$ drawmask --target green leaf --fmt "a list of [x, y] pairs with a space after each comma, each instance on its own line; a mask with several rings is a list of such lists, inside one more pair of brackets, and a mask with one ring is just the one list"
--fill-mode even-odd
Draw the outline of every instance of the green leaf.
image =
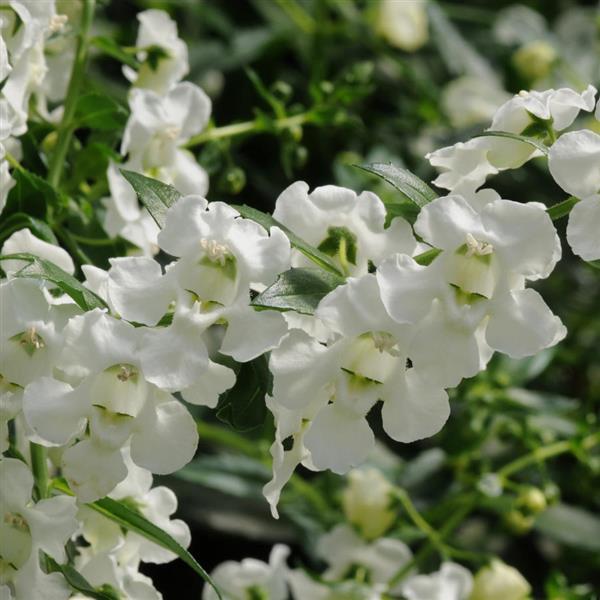
[[45, 559], [49, 567], [49, 572], [60, 572], [72, 589], [83, 594], [87, 597], [97, 600], [119, 600], [120, 596], [114, 592], [103, 591], [95, 588], [74, 568], [68, 564], [62, 565], [58, 564], [55, 560], [46, 555]]
[[251, 361], [240, 365], [238, 371], [235, 385], [229, 390], [221, 394], [217, 408], [217, 416], [220, 420], [229, 424], [239, 431], [247, 431], [263, 424], [266, 414], [265, 395], [271, 393], [272, 383], [272, 376], [269, 370], [266, 356], [262, 355]]
[[133, 55], [127, 52], [111, 38], [106, 36], [96, 36], [90, 40], [90, 43], [105, 54], [114, 58], [136, 70], [140, 68], [140, 64]]
[[172, 186], [161, 182], [155, 179], [124, 169], [120, 169], [121, 173], [134, 189], [140, 202], [144, 205], [160, 228], [164, 226], [166, 214], [169, 207], [173, 205], [182, 195]]
[[97, 308], [107, 308], [106, 303], [98, 296], [86, 287], [73, 276], [63, 270], [53, 263], [29, 253], [18, 253], [9, 255], [0, 256], [0, 261], [7, 260], [21, 260], [29, 263], [13, 275], [16, 277], [38, 279], [44, 280], [53, 283], [69, 296], [85, 311], [91, 310]]
[[5, 210], [7, 212], [21, 212], [29, 214], [39, 218], [44, 219], [49, 209], [58, 210], [65, 206], [68, 201], [65, 195], [56, 191], [52, 186], [39, 176], [31, 172], [21, 168], [22, 169], [14, 169], [11, 174], [16, 183], [9, 193]]
[[423, 266], [429, 265], [443, 250], [436, 248], [432, 248], [414, 257], [415, 262]]
[[570, 196], [570, 197], [561, 202], [555, 204], [551, 206], [546, 209], [548, 214], [553, 221], [561, 218], [569, 214], [574, 205], [580, 200], [574, 196]]
[[507, 138], [522, 142], [530, 145], [544, 154], [547, 155], [550, 149], [542, 142], [538, 139], [532, 137], [501, 131], [497, 131], [487, 130], [473, 137], [500, 137]]
[[301, 314], [313, 315], [319, 303], [324, 297], [338, 286], [344, 283], [344, 279], [340, 276], [319, 269], [309, 268], [293, 268], [280, 274], [276, 282], [256, 297], [251, 304], [255, 307], [262, 309], [270, 309], [284, 312], [292, 310]]
[[390, 163], [374, 163], [366, 165], [353, 165], [367, 172], [377, 175], [393, 186], [402, 193], [404, 197], [412, 202], [421, 208], [438, 197], [438, 194], [423, 181], [408, 170], [397, 167]]
[[14, 213], [3, 221], [0, 230], [0, 241], [3, 241], [16, 231], [27, 228], [37, 237], [49, 243], [59, 244], [51, 228], [43, 221], [24, 213]]
[[[209, 575], [190, 553], [184, 548], [170, 535], [152, 523], [139, 513], [131, 509], [123, 503], [113, 499], [106, 497], [95, 502], [86, 505], [87, 506], [126, 529], [134, 532], [164, 548], [174, 553], [190, 567], [205, 581], [212, 586], [220, 600], [223, 600], [222, 594]], [[63, 480], [53, 480], [52, 488], [69, 495], [74, 495]]]
[[75, 111], [75, 126], [80, 127], [89, 128], [102, 131], [108, 131], [120, 129], [124, 127], [127, 117], [127, 111], [117, 102], [107, 96], [95, 93], [90, 93], [81, 96], [78, 98]]
[[340, 276], [343, 274], [333, 260], [328, 255], [307, 243], [270, 215], [253, 208], [246, 205], [232, 205], [243, 217], [255, 221], [264, 227], [267, 231], [274, 226], [279, 227], [286, 235], [289, 238], [291, 245], [320, 267]]
[[577, 547], [594, 552], [600, 551], [600, 518], [590, 512], [581, 508], [560, 503], [549, 508], [536, 519], [535, 529], [563, 544]]

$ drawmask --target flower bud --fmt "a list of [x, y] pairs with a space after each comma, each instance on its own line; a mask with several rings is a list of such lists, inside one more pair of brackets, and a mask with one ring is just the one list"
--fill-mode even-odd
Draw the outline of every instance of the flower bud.
[[366, 539], [373, 539], [382, 535], [389, 527], [393, 521], [395, 514], [390, 508], [390, 493], [393, 487], [376, 468], [370, 468], [361, 470], [352, 470], [348, 476], [349, 484], [343, 492], [342, 502], [345, 515], [349, 522], [355, 525]]
[[491, 564], [479, 570], [474, 579], [473, 590], [468, 600], [525, 600], [528, 596], [531, 590], [530, 585], [519, 572], [519, 571], [498, 559], [493, 559]]
[[535, 40], [521, 47], [513, 54], [512, 61], [514, 66], [524, 78], [533, 81], [540, 79], [548, 75], [557, 56], [554, 48], [547, 42], [540, 40]]
[[527, 533], [532, 527], [534, 523], [533, 517], [525, 515], [521, 510], [511, 510], [506, 514], [505, 519], [507, 525], [515, 534], [520, 535]]
[[426, 6], [426, 0], [405, 0], [401, 2], [394, 0], [383, 0], [380, 5], [377, 20], [377, 29], [390, 44], [407, 52], [414, 52], [428, 42], [428, 20]]
[[534, 514], [544, 511], [547, 506], [546, 498], [543, 492], [539, 489], [535, 487], [529, 487], [521, 493], [518, 500], [519, 504]]

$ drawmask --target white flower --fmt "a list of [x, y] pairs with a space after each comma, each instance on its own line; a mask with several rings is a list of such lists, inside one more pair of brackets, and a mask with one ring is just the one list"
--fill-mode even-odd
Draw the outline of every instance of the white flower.
[[377, 273], [382, 300], [391, 317], [400, 323], [419, 323], [410, 351], [410, 357], [416, 365], [423, 367], [430, 361], [430, 377], [437, 377], [446, 385], [456, 385], [461, 377], [471, 377], [483, 367], [491, 355], [490, 347], [515, 357], [531, 355], [558, 342], [567, 333], [559, 319], [553, 315], [536, 291], [524, 288], [526, 281], [547, 277], [560, 257], [560, 244], [552, 223], [541, 204], [518, 204], [504, 199], [488, 202], [478, 214], [461, 196], [448, 196], [434, 201], [423, 208], [415, 224], [415, 229], [425, 240], [444, 252], [427, 267], [418, 266], [410, 257], [398, 255], [383, 263]]
[[473, 588], [469, 600], [524, 600], [529, 597], [531, 591], [531, 587], [518, 570], [508, 565], [497, 559], [494, 559], [489, 566], [483, 567], [475, 576]]
[[[289, 553], [289, 547], [279, 544], [274, 546], [271, 552], [268, 563], [248, 557], [240, 562], [227, 561], [217, 566], [211, 574], [212, 579], [229, 600], [245, 600], [249, 598], [267, 598], [271, 600], [286, 600], [288, 596], [286, 580], [287, 567], [286, 560]], [[217, 595], [211, 586], [205, 584], [201, 600], [217, 600]]]
[[428, 42], [428, 21], [426, 0], [382, 0], [379, 7], [376, 24], [377, 29], [393, 46], [409, 52], [414, 52]]
[[75, 567], [90, 584], [98, 587], [106, 585], [114, 590], [122, 597], [128, 600], [162, 600], [162, 596], [154, 587], [151, 579], [138, 572], [136, 566], [121, 564], [116, 556], [107, 552], [95, 553], [86, 548], [79, 548], [79, 554], [76, 559]]
[[[123, 68], [125, 75], [136, 87], [153, 90], [159, 94], [164, 95], [189, 72], [187, 45], [178, 36], [177, 25], [164, 11], [152, 9], [138, 13], [137, 18], [140, 23], [136, 44], [138, 49], [137, 60], [144, 62], [137, 73], [128, 67]], [[158, 58], [156, 66], [152, 64], [148, 57], [148, 48], [159, 47], [166, 55]]]
[[301, 570], [293, 570], [288, 573], [288, 582], [294, 600], [302, 600], [306, 599], [315, 600], [383, 600], [388, 597], [380, 589], [384, 586], [366, 584], [351, 580], [326, 584], [320, 583], [312, 578], [305, 572]]
[[[0, 141], [0, 215], [3, 211], [10, 191], [16, 183], [9, 171], [9, 165], [8, 161], [4, 159], [5, 153], [3, 144]], [[0, 120], [2, 120], [2, 115], [1, 113], [2, 109], [0, 105]]]
[[[129, 450], [125, 449], [125, 460], [128, 471], [127, 477], [117, 485], [109, 495], [113, 499], [125, 502], [129, 506], [133, 506], [152, 523], [166, 532], [185, 548], [190, 545], [191, 535], [188, 527], [182, 520], [170, 518], [177, 508], [177, 499], [171, 490], [163, 486], [152, 488], [152, 473], [134, 464], [129, 456]], [[98, 554], [111, 550], [121, 565], [137, 566], [139, 562], [164, 563], [177, 559], [176, 555], [132, 531], [124, 531], [115, 523], [89, 508], [82, 506], [79, 511], [79, 518], [82, 523], [82, 534], [89, 543], [94, 553]]]
[[66, 562], [65, 544], [77, 530], [76, 510], [75, 499], [65, 495], [41, 500], [34, 504], [31, 499], [34, 480], [28, 468], [22, 461], [9, 458], [0, 458], [0, 481], [4, 482], [0, 489], [0, 569], [2, 573], [0, 589], [6, 587], [14, 593], [16, 599], [65, 600], [70, 596], [70, 589], [59, 573], [46, 574], [41, 570], [39, 552], [43, 551], [59, 563]]
[[[363, 192], [359, 195], [349, 189], [331, 185], [316, 188], [309, 194], [309, 187], [304, 181], [298, 181], [286, 188], [277, 199], [273, 216], [305, 241], [329, 254], [345, 273], [352, 275], [361, 275], [368, 272], [369, 261], [376, 265], [393, 252], [412, 253], [417, 245], [409, 225], [403, 218], [395, 218], [387, 229], [384, 228], [386, 210], [382, 201], [373, 192]], [[298, 251], [294, 249], [292, 261], [294, 267], [312, 266], [311, 262]]]
[[132, 169], [173, 185], [182, 193], [205, 194], [208, 188], [208, 178], [206, 173], [189, 152], [179, 147], [204, 128], [209, 120], [211, 108], [211, 101], [200, 88], [187, 81], [176, 85], [163, 97], [153, 91], [137, 88], [131, 91], [129, 101], [131, 113], [124, 132], [121, 148], [122, 155], [128, 154], [128, 165]]
[[567, 231], [567, 239], [574, 252], [586, 261], [600, 259], [600, 135], [588, 130], [581, 130], [564, 134], [550, 149], [548, 162], [550, 171], [553, 177], [564, 191], [582, 200], [571, 209]]
[[[427, 381], [416, 368], [407, 368], [407, 345], [411, 339], [411, 328], [392, 322], [381, 302], [375, 276], [368, 274], [360, 278], [352, 278], [322, 300], [316, 314], [339, 338], [325, 346], [301, 330], [292, 330], [271, 353], [269, 366], [273, 375], [273, 398], [267, 402], [275, 417], [277, 427], [276, 438], [272, 448], [274, 478], [263, 490], [274, 512], [281, 488], [299, 463], [318, 470], [329, 469], [342, 474], [364, 461], [374, 442], [374, 435], [365, 417], [378, 400], [383, 400], [382, 416], [384, 429], [395, 440], [408, 442], [432, 435], [442, 427], [449, 414], [447, 395], [440, 385]], [[282, 442], [290, 435], [293, 439], [293, 448], [284, 452]]]
[[[432, 165], [441, 169], [443, 173], [433, 182], [438, 186], [459, 193], [475, 190], [481, 186], [489, 175], [493, 175], [504, 169], [517, 168], [533, 157], [539, 156], [540, 152], [527, 143], [507, 138], [490, 136], [477, 138], [432, 152], [426, 156]], [[556, 90], [521, 92], [502, 105], [495, 113], [490, 129], [517, 134], [527, 133], [527, 128], [537, 121], [544, 123], [558, 132], [571, 125], [581, 110], [592, 111], [594, 107], [596, 89], [591, 85], [580, 95], [567, 87]]]
[[[370, 543], [366, 542], [359, 537], [349, 525], [343, 524], [337, 526], [318, 540], [316, 548], [316, 554], [328, 564], [328, 568], [323, 574], [323, 580], [328, 581], [336, 581], [345, 578], [352, 567], [362, 567], [366, 572], [366, 579], [370, 584], [379, 586], [382, 591], [387, 590], [388, 582], [394, 575], [411, 561], [412, 555], [410, 548], [400, 540], [382, 537]], [[396, 588], [390, 592], [396, 592]]]
[[452, 125], [457, 128], [466, 127], [491, 120], [499, 106], [507, 100], [509, 95], [502, 89], [494, 85], [491, 81], [472, 76], [463, 76], [452, 81], [444, 88], [442, 96], [442, 103], [444, 110], [448, 116]]
[[[30, 253], [55, 264], [68, 273], [73, 274], [75, 270], [75, 266], [71, 257], [66, 251], [59, 246], [44, 241], [32, 234], [30, 230], [26, 228], [14, 232], [4, 243], [0, 251], [0, 255], [4, 255], [20, 253]], [[29, 263], [27, 261], [11, 260], [6, 260], [2, 262], [2, 267], [8, 277]]]
[[181, 467], [191, 459], [196, 448], [197, 434], [195, 423], [184, 406], [145, 378], [144, 361], [141, 357], [142, 333], [124, 321], [119, 321], [96, 309], [70, 320], [64, 331], [64, 346], [57, 367], [65, 382], [45, 376], [26, 387], [23, 399], [23, 409], [28, 423], [47, 445], [66, 445], [82, 435], [87, 427], [89, 436], [69, 447], [62, 456], [64, 474], [81, 501], [90, 501], [108, 494], [127, 474], [121, 449], [130, 439], [132, 459], [135, 463], [156, 473], [169, 473]]
[[426, 575], [416, 575], [408, 579], [401, 587], [403, 595], [409, 600], [468, 600], [473, 586], [473, 578], [470, 572], [459, 564], [448, 562], [443, 562], [439, 571]]
[[349, 472], [348, 477], [348, 484], [342, 495], [342, 502], [346, 519], [358, 528], [365, 539], [374, 539], [380, 537], [388, 528], [396, 518], [396, 513], [390, 508], [392, 486], [379, 470], [374, 468], [356, 469]]
[[167, 272], [162, 276], [159, 265], [150, 259], [136, 258], [114, 260], [109, 276], [109, 295], [118, 312], [128, 320], [154, 325], [166, 311], [171, 302], [177, 301], [173, 325], [147, 334], [164, 340], [153, 348], [157, 353], [171, 351], [170, 360], [177, 361], [177, 356], [192, 345], [201, 346], [201, 333], [216, 323], [228, 325], [219, 351], [241, 362], [246, 362], [275, 347], [288, 329], [282, 314], [272, 311], [257, 312], [249, 304], [250, 290], [270, 285], [278, 274], [289, 268], [290, 247], [288, 239], [279, 228], [273, 227], [268, 234], [263, 227], [252, 221], [241, 218], [236, 210], [221, 202], [210, 203], [198, 196], [186, 196], [175, 203], [168, 211], [165, 226], [157, 238], [162, 250], [179, 259], [167, 266]]

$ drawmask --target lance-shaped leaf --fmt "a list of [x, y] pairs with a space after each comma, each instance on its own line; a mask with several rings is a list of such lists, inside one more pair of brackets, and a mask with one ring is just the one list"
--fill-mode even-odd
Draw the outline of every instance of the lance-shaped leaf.
[[54, 284], [65, 293], [69, 295], [82, 309], [86, 311], [98, 308], [108, 308], [105, 302], [98, 296], [86, 287], [73, 276], [66, 272], [56, 265], [49, 261], [28, 253], [18, 253], [8, 255], [0, 256], [0, 261], [7, 260], [15, 260], [26, 261], [28, 264], [15, 273], [14, 277], [37, 279], [48, 281]]
[[97, 600], [119, 600], [119, 595], [113, 591], [104, 591], [93, 586], [73, 567], [67, 564], [63, 565], [59, 564], [49, 556], [45, 556], [45, 560], [50, 572], [61, 572], [66, 581], [73, 590], [81, 593], [87, 597]]
[[276, 226], [284, 232], [290, 241], [291, 245], [301, 252], [310, 260], [322, 268], [341, 277], [341, 272], [330, 256], [309, 244], [271, 216], [258, 210], [246, 205], [232, 205], [243, 217], [254, 221], [260, 224], [268, 231], [272, 226]]
[[481, 133], [473, 137], [501, 137], [516, 140], [528, 144], [546, 155], [548, 154], [549, 148], [541, 141], [539, 139], [523, 135], [516, 134], [508, 132], [488, 130]]
[[[190, 553], [169, 534], [152, 523], [141, 514], [133, 510], [123, 503], [108, 497], [105, 497], [95, 502], [85, 505], [127, 530], [132, 531], [172, 552], [187, 564], [197, 574], [215, 590], [219, 599], [223, 600], [220, 590], [209, 575]], [[52, 484], [52, 488], [58, 491], [73, 496], [72, 492], [64, 480], [55, 479]]]
[[390, 163], [374, 163], [366, 165], [353, 165], [359, 168], [380, 177], [400, 191], [406, 199], [410, 200], [420, 208], [437, 198], [438, 194], [421, 179], [407, 170], [396, 166]]
[[161, 182], [157, 180], [129, 170], [121, 169], [120, 171], [133, 188], [139, 200], [152, 216], [157, 224], [161, 229], [164, 225], [167, 211], [182, 195], [172, 186]]
[[77, 127], [82, 127], [89, 128], [101, 131], [108, 131], [120, 129], [124, 127], [127, 116], [127, 112], [121, 105], [111, 98], [102, 94], [90, 93], [81, 96], [78, 98], [75, 111], [75, 123]]
[[281, 311], [293, 311], [303, 314], [313, 315], [320, 301], [329, 293], [338, 286], [344, 283], [344, 279], [338, 275], [317, 269], [307, 268], [293, 268], [280, 274], [276, 282], [256, 297], [252, 302], [253, 306], [260, 309], [271, 309]]

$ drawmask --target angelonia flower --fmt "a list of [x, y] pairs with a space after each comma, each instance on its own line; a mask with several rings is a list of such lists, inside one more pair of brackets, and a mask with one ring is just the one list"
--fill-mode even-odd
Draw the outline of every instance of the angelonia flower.
[[[113, 161], [106, 172], [111, 197], [104, 199], [106, 232], [135, 244], [139, 256], [112, 257], [107, 269], [82, 264], [85, 290], [94, 300], [92, 309], [58, 277], [44, 282], [19, 253], [34, 254], [72, 285], [76, 267], [69, 253], [26, 228], [10, 233], [0, 251], [3, 278], [0, 282], [0, 451], [0, 476], [15, 483], [0, 489], [0, 590], [1, 598], [59, 600], [71, 594], [62, 575], [43, 567], [45, 556], [65, 565], [67, 542], [77, 549], [68, 559], [92, 584], [129, 599], [161, 599], [150, 579], [138, 572], [142, 563], [165, 563], [176, 555], [121, 527], [87, 505], [105, 497], [121, 503], [166, 532], [183, 547], [190, 546], [190, 528], [174, 516], [178, 502], [166, 486], [153, 487], [153, 474], [171, 474], [190, 462], [198, 447], [198, 427], [187, 404], [216, 409], [222, 395], [233, 387], [242, 364], [260, 360], [271, 373], [264, 401], [273, 418], [272, 478], [262, 490], [275, 518], [286, 506], [285, 486], [297, 467], [350, 475], [340, 500], [346, 520], [325, 533], [314, 546], [327, 568], [319, 577], [286, 565], [289, 549], [276, 545], [268, 563], [252, 559], [222, 564], [212, 576], [230, 598], [377, 599], [401, 596], [410, 600], [476, 600], [483, 597], [523, 598], [530, 587], [512, 568], [496, 561], [473, 578], [463, 566], [444, 561], [433, 573], [417, 573], [409, 546], [392, 536], [394, 486], [376, 469], [360, 469], [375, 446], [372, 416], [379, 417], [385, 435], [403, 445], [437, 435], [451, 414], [448, 389], [483, 371], [496, 351], [515, 358], [531, 357], [563, 340], [567, 330], [532, 284], [550, 277], [563, 252], [547, 207], [526, 197], [501, 198], [487, 178], [545, 156], [558, 193], [573, 196], [566, 241], [584, 261], [600, 260], [600, 135], [576, 121], [580, 113], [600, 114], [595, 88], [522, 92], [491, 108], [504, 95], [497, 89], [473, 99], [473, 118], [491, 118], [487, 134], [429, 153], [429, 162], [441, 171], [434, 184], [447, 192], [422, 206], [414, 223], [391, 215], [376, 194], [327, 184], [312, 190], [303, 180], [292, 183], [276, 198], [273, 226], [263, 226], [224, 202], [207, 200], [208, 176], [185, 146], [210, 122], [211, 102], [200, 88], [181, 79], [188, 73], [187, 50], [167, 13], [152, 9], [137, 15], [140, 25], [135, 50], [141, 68], [124, 70], [132, 85], [128, 98], [130, 113], [120, 146], [121, 162]], [[0, 175], [3, 179], [0, 205], [12, 185], [5, 155], [26, 130], [30, 106], [61, 103], [61, 81], [54, 74], [71, 55], [61, 36], [68, 23], [52, 3], [12, 0], [1, 10]], [[333, 284], [307, 311], [257, 309], [252, 300], [297, 269], [317, 269], [299, 239], [328, 260]], [[426, 41], [425, 2], [383, 2], [384, 34], [397, 46], [412, 50]], [[119, 171], [120, 166], [172, 184], [182, 194], [156, 223]], [[67, 486], [72, 494], [47, 497], [33, 484], [37, 463], [28, 443], [47, 449], [51, 489]], [[402, 31], [388, 29], [406, 17], [414, 22], [417, 39], [398, 41]], [[46, 61], [45, 50], [50, 43], [65, 51], [60, 61]], [[204, 600], [214, 599], [215, 591], [206, 586]], [[348, 577], [358, 567], [363, 579]]]
[[182, 147], [191, 137], [201, 132], [208, 123], [211, 111], [211, 101], [201, 88], [190, 82], [181, 81], [189, 71], [187, 47], [177, 34], [177, 25], [164, 11], [151, 9], [137, 14], [140, 25], [136, 44], [137, 58], [143, 63], [137, 73], [129, 67], [124, 67], [124, 74], [133, 84], [129, 97], [130, 116], [126, 125], [120, 150], [124, 162], [119, 165], [111, 163], [107, 173], [110, 195], [103, 200], [107, 210], [103, 227], [110, 236], [120, 236], [135, 245], [142, 254], [151, 256], [160, 251], [156, 240], [159, 230], [146, 209], [140, 207], [135, 194], [119, 172], [119, 168], [135, 171], [173, 185], [183, 193], [205, 195], [208, 189], [208, 174], [196, 161], [192, 153]]
[[400, 2], [393, 0], [383, 0], [379, 3], [375, 26], [377, 31], [393, 46], [407, 52], [414, 52], [426, 44], [429, 38], [429, 22], [427, 12], [427, 0], [404, 0]]

